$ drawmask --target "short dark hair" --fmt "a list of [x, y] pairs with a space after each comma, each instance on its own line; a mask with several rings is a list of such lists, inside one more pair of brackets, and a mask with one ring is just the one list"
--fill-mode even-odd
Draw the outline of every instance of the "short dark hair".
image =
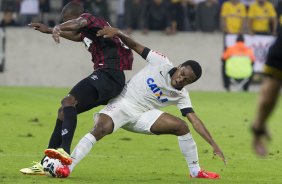
[[70, 2], [63, 7], [61, 14], [64, 15], [68, 14], [76, 16], [80, 16], [83, 12], [84, 14], [84, 9], [83, 4], [79, 3], [81, 2], [74, 1], [72, 1]]
[[237, 42], [244, 42], [244, 36], [242, 34], [238, 34], [236, 41]]
[[202, 74], [202, 69], [199, 63], [193, 60], [188, 60], [181, 64], [181, 67], [185, 66], [183, 67], [189, 66], [191, 67], [193, 71], [196, 76], [196, 78], [193, 82], [197, 81], [201, 76]]

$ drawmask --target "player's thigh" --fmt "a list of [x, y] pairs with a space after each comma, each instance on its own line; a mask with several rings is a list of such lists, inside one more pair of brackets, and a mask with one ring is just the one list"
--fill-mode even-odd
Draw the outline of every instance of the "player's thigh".
[[267, 76], [269, 77], [265, 77], [265, 78], [262, 85], [261, 90], [261, 100], [268, 102], [272, 102], [275, 101], [279, 94], [281, 86], [281, 81], [278, 79], [271, 77]]
[[90, 109], [99, 105], [101, 105], [97, 103], [98, 99], [98, 92], [94, 85], [93, 87], [87, 76], [87, 78], [86, 78], [82, 80], [73, 87], [69, 93], [70, 95], [74, 97], [77, 102], [76, 108], [78, 113], [84, 112]]
[[122, 91], [125, 84], [125, 79], [123, 71], [122, 71], [102, 69], [100, 70], [94, 71], [93, 73], [89, 78], [89, 80], [93, 86], [97, 89], [99, 96], [98, 102], [99, 101], [108, 101], [119, 95]]
[[156, 109], [153, 109], [151, 110], [137, 114], [136, 115], [133, 119], [125, 124], [122, 128], [129, 131], [137, 133], [148, 134], [153, 134], [151, 131], [151, 127], [155, 122], [164, 112]]
[[153, 109], [143, 113], [138, 119], [137, 121], [128, 123], [123, 128], [129, 131], [146, 134], [155, 134], [159, 135], [162, 134], [166, 134], [183, 135], [189, 132], [189, 130], [187, 124], [182, 120], [176, 117], [166, 113], [157, 109]]
[[171, 134], [179, 136], [189, 133], [189, 129], [188, 126], [185, 121], [177, 117], [167, 113], [164, 113], [159, 116], [159, 117], [154, 123], [151, 127], [151, 132], [158, 135], [161, 134]]
[[[114, 125], [113, 132], [117, 131], [119, 128], [130, 122], [133, 122], [133, 119], [137, 119], [141, 114], [141, 113], [135, 110], [123, 97], [119, 96], [120, 97], [115, 98], [108, 103], [99, 113], [100, 114], [105, 114], [109, 116], [112, 120]], [[95, 120], [95, 116], [97, 115], [94, 115], [94, 122]]]

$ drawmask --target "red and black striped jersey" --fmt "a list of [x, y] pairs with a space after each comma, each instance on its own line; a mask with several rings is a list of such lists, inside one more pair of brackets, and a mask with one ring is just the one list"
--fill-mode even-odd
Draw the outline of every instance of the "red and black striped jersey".
[[88, 13], [85, 13], [79, 16], [87, 20], [88, 26], [84, 27], [79, 30], [82, 40], [90, 53], [92, 54], [92, 60], [94, 64], [94, 70], [105, 68], [110, 68], [120, 70], [132, 70], [133, 55], [132, 51], [125, 45], [122, 42], [118, 37], [110, 38], [97, 37], [96, 35], [97, 31], [101, 29], [106, 26], [110, 26], [108, 22], [104, 19], [99, 17], [94, 16]]

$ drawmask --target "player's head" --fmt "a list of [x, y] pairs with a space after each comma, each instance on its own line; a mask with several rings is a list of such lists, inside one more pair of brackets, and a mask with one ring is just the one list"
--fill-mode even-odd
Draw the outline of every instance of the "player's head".
[[189, 60], [178, 66], [178, 67], [171, 77], [171, 84], [174, 88], [178, 89], [182, 89], [183, 87], [196, 81], [201, 77], [202, 71], [201, 67], [199, 63], [193, 60]]
[[260, 4], [264, 4], [266, 0], [258, 0], [259, 5]]
[[64, 22], [69, 20], [78, 18], [84, 11], [84, 8], [82, 4], [78, 2], [74, 1], [72, 1], [70, 2], [63, 7], [61, 14], [61, 16]]
[[244, 36], [241, 34], [239, 34], [236, 39], [236, 42], [244, 42]]

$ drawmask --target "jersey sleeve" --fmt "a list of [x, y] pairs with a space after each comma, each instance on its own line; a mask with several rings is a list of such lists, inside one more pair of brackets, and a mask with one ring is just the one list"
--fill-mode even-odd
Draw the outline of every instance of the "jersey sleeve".
[[240, 4], [241, 6], [240, 5], [241, 9], [240, 13], [241, 15], [240, 16], [244, 18], [247, 16], [247, 11], [245, 5], [242, 3]]
[[103, 25], [99, 24], [99, 22], [96, 17], [91, 14], [87, 13], [82, 13], [84, 14], [80, 15], [80, 17], [86, 19], [87, 21], [87, 26], [83, 28], [84, 31], [91, 30], [89, 29], [94, 30], [96, 30], [97, 31], [103, 28]]
[[254, 53], [253, 49], [251, 48], [248, 49], [248, 54], [252, 61], [252, 63], [254, 63], [256, 59]]
[[240, 3], [240, 7], [241, 11], [240, 12], [240, 16], [241, 18], [245, 18], [247, 15], [247, 11], [245, 5], [242, 3]]
[[194, 112], [193, 109], [192, 105], [188, 92], [184, 89], [182, 93], [182, 99], [181, 97], [177, 104], [178, 109], [180, 110], [183, 116], [187, 116], [185, 115], [190, 112]]
[[164, 55], [156, 51], [150, 50], [150, 49], [146, 47], [142, 53], [141, 56], [147, 61], [151, 64], [154, 65], [159, 65], [167, 63], [170, 63], [169, 59]]
[[222, 17], [226, 17], [228, 13], [228, 5], [225, 1], [222, 6], [222, 8], [220, 14]]
[[250, 18], [254, 18], [255, 14], [255, 4], [251, 4], [253, 5], [250, 5], [248, 13], [248, 17]]
[[225, 62], [231, 55], [231, 47], [230, 47], [226, 49], [222, 55], [222, 58]]
[[272, 18], [276, 17], [277, 15], [275, 10], [272, 4], [270, 2], [268, 6], [269, 12], [269, 16]]

